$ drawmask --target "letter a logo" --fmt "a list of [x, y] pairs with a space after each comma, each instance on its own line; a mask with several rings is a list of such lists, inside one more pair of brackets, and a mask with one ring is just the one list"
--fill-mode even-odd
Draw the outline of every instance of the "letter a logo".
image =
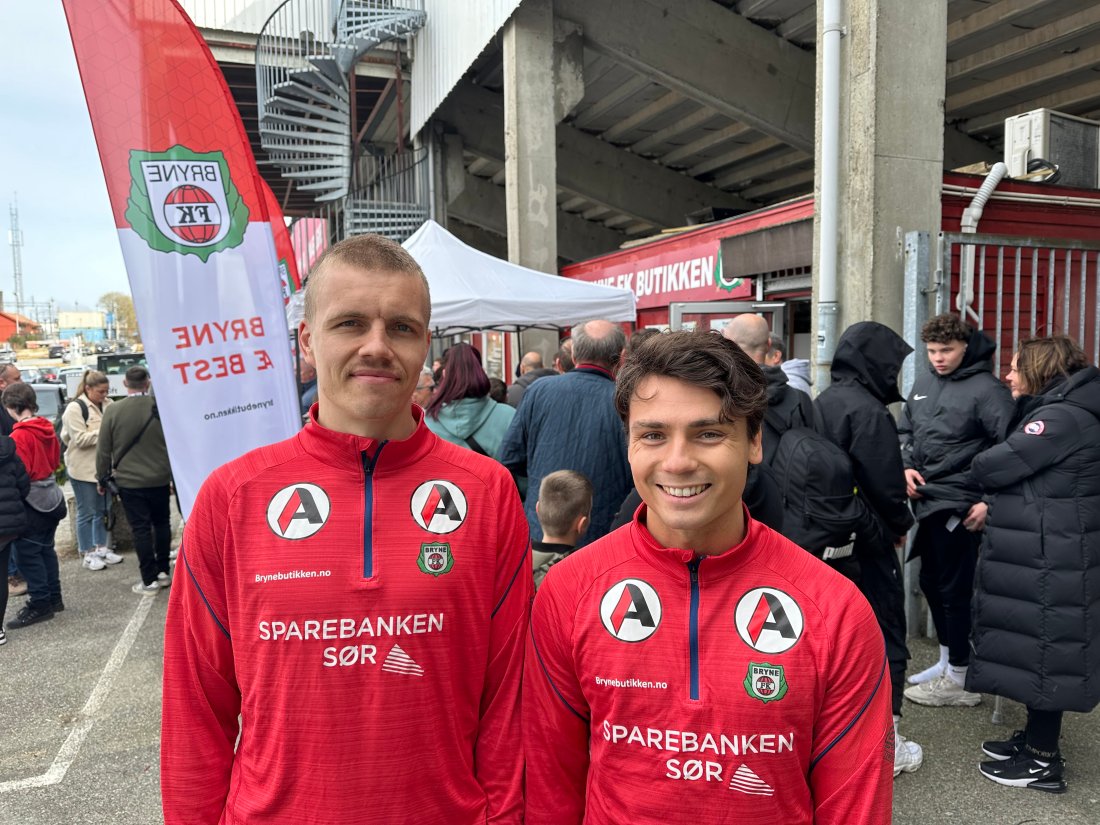
[[605, 629], [618, 640], [631, 643], [643, 641], [651, 636], [657, 629], [660, 623], [662, 612], [661, 602], [654, 588], [647, 582], [637, 579], [628, 579], [619, 582], [611, 587], [602, 597], [600, 605], [600, 618]]
[[755, 651], [766, 653], [782, 653], [794, 646], [800, 637], [803, 629], [803, 615], [798, 605], [788, 594], [773, 588], [762, 587], [751, 590], [740, 598], [735, 609], [734, 620], [736, 629], [743, 642]]
[[432, 533], [445, 534], [453, 532], [464, 522], [467, 514], [467, 500], [462, 490], [452, 482], [444, 480], [432, 480], [423, 483], [413, 492], [410, 503], [411, 514], [415, 522], [422, 528]]
[[307, 538], [317, 533], [324, 525], [329, 517], [331, 506], [329, 498], [323, 489], [313, 484], [301, 483], [286, 487], [276, 493], [269, 502], [267, 509], [267, 522], [270, 528], [276, 535], [289, 540], [297, 540]]

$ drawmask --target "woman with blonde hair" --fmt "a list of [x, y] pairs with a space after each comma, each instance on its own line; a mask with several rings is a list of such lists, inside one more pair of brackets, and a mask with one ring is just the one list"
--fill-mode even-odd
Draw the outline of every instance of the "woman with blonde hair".
[[110, 551], [107, 545], [105, 518], [109, 504], [106, 494], [98, 492], [96, 474], [96, 454], [99, 429], [103, 412], [112, 401], [107, 397], [110, 382], [104, 373], [88, 369], [83, 375], [72, 400], [63, 412], [61, 437], [66, 445], [65, 463], [77, 504], [77, 530], [78, 548], [84, 569], [95, 571], [122, 561], [122, 557]]
[[1007, 697], [1027, 706], [1027, 726], [1006, 741], [985, 741], [982, 750], [991, 760], [979, 765], [981, 774], [999, 784], [1058, 793], [1066, 791], [1065, 765], [1058, 742], [1065, 711], [1090, 712], [1100, 701], [1100, 657], [1096, 650], [1100, 613], [1100, 373], [1071, 338], [1059, 335], [1021, 342], [1007, 377], [1018, 407], [1007, 439], [975, 457], [970, 471], [989, 499], [982, 546], [979, 552], [972, 605], [971, 660], [965, 689]]

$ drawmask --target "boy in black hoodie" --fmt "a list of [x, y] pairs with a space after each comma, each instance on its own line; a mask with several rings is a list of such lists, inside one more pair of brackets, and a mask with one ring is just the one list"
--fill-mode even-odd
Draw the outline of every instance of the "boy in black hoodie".
[[890, 328], [875, 322], [860, 322], [849, 327], [840, 337], [831, 367], [831, 385], [813, 401], [818, 430], [850, 456], [857, 486], [877, 520], [881, 534], [879, 540], [856, 540], [853, 556], [858, 572], [843, 564], [837, 567], [851, 576], [869, 602], [883, 632], [892, 685], [892, 700], [895, 728], [895, 773], [916, 771], [924, 761], [922, 747], [898, 734], [908, 656], [902, 570], [898, 552], [914, 520], [907, 501], [904, 471], [898, 447], [898, 430], [887, 405], [903, 400], [896, 384], [904, 359], [914, 350]]
[[990, 371], [996, 343], [950, 313], [930, 318], [920, 333], [928, 354], [929, 370], [919, 371], [898, 423], [908, 496], [919, 525], [913, 542], [911, 558], [921, 557], [920, 586], [927, 599], [940, 644], [940, 660], [929, 669], [911, 677], [905, 697], [925, 706], [978, 705], [982, 695], [964, 689], [970, 654], [970, 606], [978, 549], [986, 510], [981, 491], [969, 470], [975, 456], [1002, 440], [1015, 408], [1008, 388]]

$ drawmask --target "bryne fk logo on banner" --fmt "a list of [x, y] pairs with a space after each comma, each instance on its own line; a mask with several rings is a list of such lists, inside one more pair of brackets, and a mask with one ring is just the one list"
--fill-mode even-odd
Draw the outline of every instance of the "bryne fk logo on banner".
[[289, 540], [300, 540], [316, 534], [325, 524], [329, 516], [331, 508], [330, 500], [324, 490], [314, 484], [302, 483], [283, 488], [272, 497], [267, 508], [267, 522], [271, 530], [280, 537]]
[[125, 215], [135, 232], [155, 250], [196, 255], [205, 262], [214, 252], [241, 245], [248, 222], [248, 209], [230, 178], [228, 164], [222, 152], [196, 153], [182, 146], [175, 146], [162, 153], [132, 150], [130, 154], [131, 188]]
[[436, 534], [445, 534], [455, 531], [464, 521], [467, 514], [467, 500], [462, 490], [454, 483], [444, 480], [430, 480], [419, 485], [413, 493], [410, 502], [411, 514], [414, 520], [421, 528]]
[[794, 646], [801, 636], [804, 621], [801, 610], [792, 597], [774, 588], [761, 587], [752, 590], [742, 596], [736, 606], [734, 615], [735, 627], [741, 639], [752, 649], [762, 653], [782, 653]]
[[660, 623], [662, 614], [661, 602], [654, 588], [647, 582], [637, 579], [626, 579], [612, 586], [601, 599], [600, 608], [601, 621], [606, 630], [618, 640], [631, 643], [643, 641], [651, 636], [657, 629]]

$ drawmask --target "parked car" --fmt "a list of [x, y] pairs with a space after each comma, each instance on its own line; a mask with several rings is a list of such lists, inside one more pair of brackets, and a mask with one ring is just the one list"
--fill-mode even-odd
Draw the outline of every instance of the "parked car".
[[55, 367], [44, 367], [40, 369], [41, 375], [41, 381], [44, 383], [48, 383], [55, 384], [60, 383], [58, 376], [58, 369]]
[[94, 349], [95, 354], [109, 354], [115, 352], [116, 348], [113, 342], [107, 341], [96, 342]]
[[62, 345], [54, 345], [49, 347], [48, 356], [51, 359], [63, 358], [67, 352], [67, 348]]
[[15, 364], [17, 359], [15, 351], [11, 349], [0, 349], [0, 364]]
[[42, 373], [40, 369], [36, 367], [24, 367], [19, 370], [23, 382], [30, 384], [41, 383], [42, 381]]
[[38, 414], [56, 424], [64, 410], [66, 401], [62, 385], [57, 384], [35, 383], [28, 382], [35, 392], [38, 406]]

